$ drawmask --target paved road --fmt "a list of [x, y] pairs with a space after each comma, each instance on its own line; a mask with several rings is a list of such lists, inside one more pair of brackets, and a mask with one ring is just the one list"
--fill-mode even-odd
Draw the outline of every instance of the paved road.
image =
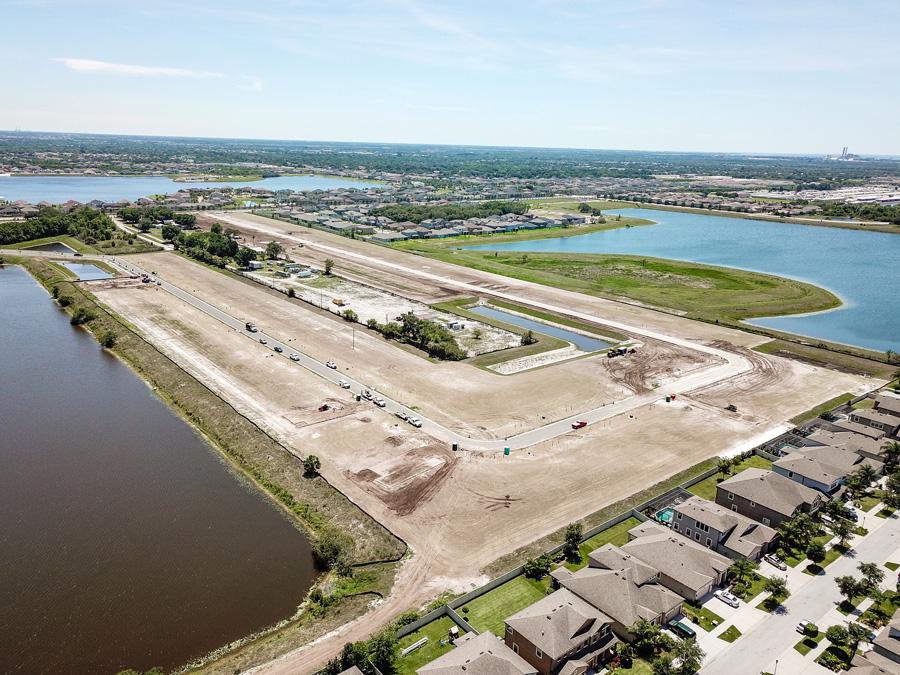
[[[423, 430], [438, 439], [459, 444], [461, 448], [483, 450], [520, 449], [573, 432], [572, 423], [578, 420], [594, 423], [635, 409], [663, 398], [664, 394], [653, 392], [635, 396], [571, 416], [505, 439], [482, 439], [465, 436], [423, 416], [401, 402], [379, 393], [377, 389], [327, 366], [261, 329], [256, 332], [247, 331], [243, 320], [233, 316], [164, 279], [157, 279], [163, 289], [249, 338], [259, 341], [264, 339], [270, 349], [281, 347], [283, 358], [290, 358], [301, 366], [338, 386], [343, 381], [349, 384], [349, 389], [354, 393], [370, 392], [372, 398], [382, 398], [386, 412], [419, 419]], [[616, 322], [601, 321], [614, 327], [711, 354], [726, 362], [722, 365], [709, 367], [681, 378], [669, 386], [667, 390], [681, 392], [708, 385], [743, 372], [751, 367], [749, 361], [736, 354]], [[110, 259], [124, 269], [134, 274], [149, 274], [149, 272], [122, 258]], [[598, 317], [567, 311], [568, 314], [591, 321], [598, 321]], [[546, 304], [531, 302], [544, 309], [560, 312], [561, 308]], [[500, 294], [512, 300], [518, 300], [517, 296], [510, 294]]]
[[771, 670], [775, 661], [802, 638], [794, 630], [800, 620], [810, 620], [824, 630], [828, 627], [828, 622], [820, 623], [825, 615], [842, 600], [834, 580], [836, 576], [851, 574], [858, 576], [856, 568], [860, 561], [881, 563], [891, 560], [900, 545], [900, 519], [890, 518], [858, 543], [849, 555], [841, 557], [827, 567], [825, 576], [812, 577], [794, 575], [798, 579], [809, 579], [799, 588], [792, 591], [792, 595], [784, 604], [785, 612], [767, 617], [725, 650], [710, 660], [702, 670], [702, 675], [732, 675], [739, 673], [755, 674]]

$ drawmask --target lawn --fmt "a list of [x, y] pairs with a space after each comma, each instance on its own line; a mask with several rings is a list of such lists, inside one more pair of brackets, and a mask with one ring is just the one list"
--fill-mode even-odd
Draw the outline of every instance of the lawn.
[[722, 623], [723, 619], [721, 617], [705, 607], [697, 607], [686, 602], [683, 606], [682, 610], [685, 615], [702, 628], [709, 632]]
[[853, 409], [872, 409], [875, 403], [874, 399], [869, 398], [865, 398], [852, 405]]
[[887, 507], [880, 510], [875, 516], [882, 518], [887, 518], [891, 517], [894, 513], [894, 509], [888, 508]]
[[506, 619], [521, 610], [546, 596], [549, 589], [549, 576], [538, 582], [522, 575], [494, 589], [456, 610], [474, 628], [479, 632], [489, 630], [499, 637], [504, 636]]
[[900, 596], [887, 590], [881, 598], [879, 603], [871, 605], [860, 617], [860, 621], [872, 627], [876, 630], [884, 625], [890, 620], [900, 603]]
[[650, 662], [640, 657], [634, 657], [631, 668], [620, 668], [614, 671], [616, 675], [653, 675], [653, 668]]
[[718, 638], [728, 643], [732, 643], [738, 639], [742, 634], [734, 625], [730, 626], [718, 636]]
[[825, 638], [825, 631], [821, 631], [814, 637], [805, 637], [801, 641], [794, 645], [794, 649], [801, 654], [805, 655], [816, 648], [820, 642]]
[[[399, 645], [401, 649], [412, 645], [422, 638], [427, 637], [428, 641], [421, 647], [398, 659], [398, 667], [397, 672], [401, 675], [413, 675], [417, 669], [446, 653], [454, 648], [447, 641], [450, 628], [456, 624], [447, 616], [443, 616], [399, 640]], [[460, 629], [460, 635], [464, 631]], [[441, 645], [442, 640], [445, 644]]]
[[746, 589], [742, 592], [738, 592], [740, 589], [740, 585], [731, 589], [733, 593], [746, 602], [750, 601], [760, 594], [766, 581], [766, 577], [757, 573], [754, 573], [750, 580], [750, 584], [746, 584]]
[[846, 403], [853, 398], [853, 394], [849, 393], [845, 393], [835, 397], [803, 413], [794, 417], [790, 421], [794, 424], [800, 424], [819, 417], [820, 415]]
[[869, 494], [865, 495], [857, 500], [860, 509], [866, 512], [870, 511], [883, 500], [883, 492], [879, 490], [874, 490]]
[[472, 250], [464, 247], [486, 244], [516, 242], [551, 236], [569, 236], [606, 229], [646, 224], [647, 221], [624, 218], [620, 221], [609, 220], [605, 225], [567, 228], [561, 232], [532, 232], [514, 235], [463, 236], [438, 240], [409, 240], [397, 243], [393, 247], [416, 252], [440, 260], [553, 287], [614, 299], [626, 298], [709, 321], [734, 321], [752, 317], [780, 315], [823, 310], [839, 306], [841, 301], [827, 290], [796, 280], [748, 271], [646, 256], [593, 254], [546, 253]]
[[900, 563], [892, 562], [886, 562], [885, 565], [886, 568], [892, 571], [896, 571], [900, 567]]
[[826, 550], [826, 556], [822, 563], [817, 564], [815, 563], [811, 563], [803, 570], [805, 574], [816, 575], [820, 573], [822, 569], [823, 569], [840, 557], [844, 553], [836, 546]]
[[565, 566], [573, 572], [584, 567], [588, 564], [588, 555], [593, 551], [608, 543], [618, 546], [625, 544], [628, 540], [628, 530], [640, 524], [640, 520], [633, 516], [585, 540], [579, 547], [579, 551], [581, 555], [581, 559], [578, 563], [570, 562], [566, 562]]
[[[710, 501], [715, 501], [717, 484], [722, 480], [721, 474], [717, 473], [687, 488], [688, 491], [694, 494]], [[758, 468], [767, 470], [771, 468], [772, 462], [765, 458], [758, 455], [753, 455], [740, 461], [737, 465], [733, 466], [731, 475], [734, 475], [747, 468]]]

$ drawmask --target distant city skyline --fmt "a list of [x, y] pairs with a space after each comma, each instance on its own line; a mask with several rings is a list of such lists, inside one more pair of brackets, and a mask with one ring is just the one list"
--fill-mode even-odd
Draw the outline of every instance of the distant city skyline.
[[410, 0], [359, 0], [330, 3], [278, 0], [262, 3], [162, 0], [152, 3], [99, 0], [11, 0], [0, 9], [5, 25], [14, 27], [0, 46], [0, 79], [4, 87], [0, 128], [40, 131], [262, 139], [839, 156], [844, 145], [855, 155], [900, 155], [900, 90], [889, 86], [900, 64], [900, 47], [893, 34], [900, 23], [900, 4], [868, 0], [850, 6], [836, 2], [760, 2], [732, 7], [706, 1], [637, 0], [621, 4], [547, 0], [487, 3]]

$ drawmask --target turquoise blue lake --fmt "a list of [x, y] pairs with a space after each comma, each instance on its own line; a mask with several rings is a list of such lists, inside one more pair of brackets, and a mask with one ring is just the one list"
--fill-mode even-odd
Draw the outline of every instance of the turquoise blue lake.
[[476, 246], [472, 249], [535, 252], [632, 254], [653, 256], [750, 270], [801, 280], [829, 289], [845, 302], [839, 309], [815, 314], [753, 319], [747, 323], [802, 335], [874, 349], [900, 351], [900, 235], [768, 221], [636, 208], [607, 211], [607, 217], [619, 214], [655, 221], [655, 225], [612, 230], [569, 237]]
[[172, 194], [182, 189], [249, 186], [275, 190], [286, 189], [300, 191], [379, 187], [383, 184], [329, 176], [304, 175], [300, 176], [281, 176], [252, 181], [208, 182], [178, 182], [163, 176], [0, 176], [0, 200], [24, 200], [31, 203], [46, 201], [56, 204], [74, 200], [84, 203], [97, 199], [105, 201], [135, 200], [141, 197], [157, 194]]

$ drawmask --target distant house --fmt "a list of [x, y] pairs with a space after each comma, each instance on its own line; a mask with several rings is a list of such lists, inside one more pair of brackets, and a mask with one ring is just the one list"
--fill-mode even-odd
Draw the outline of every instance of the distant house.
[[838, 492], [846, 481], [848, 475], [864, 465], [871, 466], [880, 472], [883, 465], [879, 461], [865, 458], [861, 455], [838, 447], [824, 446], [820, 447], [798, 449], [773, 463], [772, 470], [801, 484], [815, 489], [830, 496]]
[[540, 675], [556, 675], [562, 673], [574, 675], [596, 669], [611, 658], [617, 639], [611, 629], [612, 620], [601, 611], [567, 589], [559, 589], [507, 619], [505, 641], [507, 646], [533, 666]]
[[757, 561], [774, 546], [777, 535], [775, 530], [720, 505], [697, 496], [693, 497], [673, 507], [672, 530], [715, 550], [730, 558], [748, 558]]
[[488, 630], [478, 635], [467, 634], [455, 641], [455, 648], [416, 670], [417, 675], [538, 675], [536, 669]]
[[863, 457], [883, 461], [883, 441], [845, 430], [833, 431], [818, 429], [804, 439], [806, 447], [816, 447], [829, 446], [843, 449], [858, 454]]
[[351, 666], [351, 667], [341, 672], [339, 675], [364, 675], [362, 671], [356, 666]]
[[824, 504], [824, 497], [819, 491], [805, 486], [778, 473], [754, 468], [749, 468], [717, 485], [716, 503], [765, 525], [777, 528], [784, 522], [801, 513], [814, 513]]
[[879, 440], [885, 437], [886, 433], [885, 430], [857, 422], [850, 419], [842, 419], [833, 423], [833, 426], [843, 431], [846, 431], [865, 436], [874, 440]]
[[399, 232], [377, 232], [369, 238], [372, 240], [381, 243], [388, 243], [396, 241], [401, 241], [408, 238]]
[[[653, 522], [644, 522], [629, 530], [630, 541], [621, 547], [622, 551], [637, 558], [659, 571], [659, 583], [691, 602], [696, 602], [723, 584], [731, 561], [726, 557], [697, 542], [678, 535]], [[608, 553], [595, 556], [595, 552], [590, 555], [591, 564], [597, 566], [607, 566], [610, 559]]]
[[849, 416], [850, 421], [877, 430], [881, 431], [887, 436], [896, 437], [900, 428], [900, 417], [890, 413], [885, 409], [864, 409], [854, 410]]
[[876, 396], [873, 410], [878, 412], [888, 414], [900, 418], [900, 396], [888, 393], [883, 393]]

